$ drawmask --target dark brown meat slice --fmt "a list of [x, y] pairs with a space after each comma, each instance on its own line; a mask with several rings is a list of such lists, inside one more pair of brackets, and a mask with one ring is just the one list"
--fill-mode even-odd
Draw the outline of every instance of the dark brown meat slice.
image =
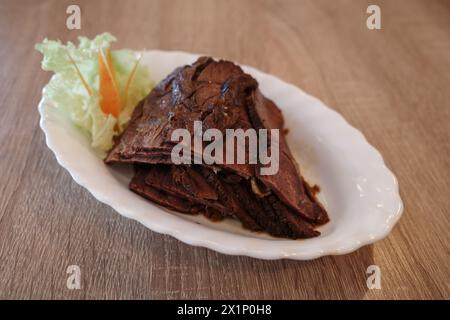
[[[248, 129], [252, 127], [245, 107], [246, 97], [250, 91], [257, 87], [256, 81], [251, 77], [243, 73], [241, 68], [230, 62], [222, 61], [218, 62], [204, 56], [192, 65], [177, 69], [156, 87], [151, 92], [136, 108], [128, 126], [105, 160], [106, 163], [123, 162], [156, 163], [155, 158], [159, 159], [164, 156], [167, 161], [175, 143], [170, 140], [173, 130], [182, 128], [187, 129], [193, 134], [194, 121], [203, 121], [203, 131], [212, 128], [220, 129], [224, 134], [226, 129]], [[223, 166], [243, 176], [252, 176], [254, 172], [253, 165], [226, 163]], [[235, 149], [246, 147], [236, 144]]]
[[209, 207], [221, 212], [224, 216], [227, 215], [227, 210], [218, 200], [219, 197], [215, 189], [211, 187], [201, 175], [190, 167], [170, 165], [160, 165], [156, 166], [149, 166], [146, 172], [145, 183], [153, 188], [159, 189], [174, 196], [188, 200], [190, 202]]
[[146, 179], [146, 183], [152, 186], [156, 186], [168, 192], [180, 193], [180, 196], [188, 196], [205, 200], [209, 200], [213, 201], [218, 199], [218, 194], [205, 180], [198, 172], [191, 167], [170, 165], [161, 165], [157, 166], [153, 166], [149, 167]]
[[312, 237], [318, 234], [310, 224], [298, 218], [296, 214], [282, 203], [273, 194], [267, 197], [259, 198], [251, 191], [250, 181], [239, 176], [222, 171], [217, 174], [207, 167], [193, 166], [157, 165], [159, 166], [149, 166], [146, 171], [145, 183], [152, 188], [159, 189], [171, 195], [205, 207], [207, 210], [212, 209], [216, 214], [224, 217], [231, 216], [241, 221], [246, 228], [253, 230], [264, 230], [272, 235], [293, 238], [305, 238]]
[[[329, 220], [326, 212], [311, 193], [307, 184], [301, 176], [296, 162], [291, 153], [283, 134], [280, 133], [279, 149], [279, 172], [274, 175], [260, 175], [257, 169], [256, 174], [263, 183], [277, 194], [284, 203], [299, 213], [308, 220], [317, 224], [321, 224], [325, 223]], [[249, 115], [255, 128], [276, 129], [280, 129], [281, 133], [284, 126], [284, 121], [281, 112], [273, 102], [262, 95], [258, 89], [252, 93], [252, 97], [253, 103], [249, 103]]]
[[[319, 235], [311, 226], [328, 222], [327, 213], [315, 198], [308, 185], [301, 176], [297, 166], [282, 133], [280, 133], [280, 164], [278, 173], [274, 175], [260, 175], [259, 165], [226, 163], [218, 166], [223, 170], [217, 174], [208, 166], [194, 167], [177, 167], [172, 165], [170, 154], [175, 143], [170, 140], [173, 130], [180, 128], [188, 129], [193, 138], [193, 121], [202, 121], [204, 131], [210, 128], [220, 129], [224, 134], [226, 129], [278, 129], [283, 133], [284, 127], [282, 113], [273, 102], [267, 99], [260, 93], [256, 81], [235, 64], [225, 61], [216, 61], [203, 56], [192, 65], [178, 68], [162, 81], [136, 108], [129, 124], [107, 157], [105, 163], [126, 162], [147, 164], [144, 184], [148, 189], [143, 188], [142, 173], [133, 179], [131, 188], [140, 191], [145, 190], [147, 198], [172, 208], [179, 207], [179, 211], [190, 210], [190, 206], [198, 208], [203, 206], [212, 215], [231, 216], [241, 221], [245, 227], [254, 230], [264, 229], [273, 235], [294, 238], [303, 238]], [[234, 151], [241, 149], [247, 151], [245, 145], [236, 145]], [[168, 200], [163, 200], [162, 196], [169, 196]], [[181, 206], [184, 200], [186, 207]]]
[[240, 202], [249, 214], [251, 214], [256, 221], [262, 228], [273, 236], [282, 237], [286, 237], [295, 239], [300, 238], [309, 238], [319, 235], [320, 233], [314, 230], [311, 224], [299, 218], [298, 214], [294, 212], [283, 204], [275, 195], [270, 195], [259, 199], [252, 191], [248, 180], [243, 180], [238, 184], [234, 184], [233, 189]]
[[158, 189], [150, 186], [145, 183], [145, 178], [147, 174], [146, 170], [141, 169], [136, 172], [129, 185], [130, 190], [156, 203], [168, 208], [184, 213], [192, 214], [196, 214], [204, 210], [204, 206], [199, 205], [191, 202], [185, 199], [174, 196]]
[[228, 210], [234, 218], [238, 220], [242, 223], [244, 227], [251, 230], [258, 231], [263, 230], [262, 226], [257, 222], [252, 213], [247, 211], [241, 204], [238, 195], [234, 191], [232, 185], [223, 178], [222, 176], [218, 175], [212, 170], [206, 167], [201, 167], [200, 171], [202, 175], [205, 179], [217, 192], [219, 196], [219, 200]]
[[237, 198], [229, 186], [220, 181], [211, 169], [197, 166], [192, 166], [188, 167], [184, 166], [166, 165], [159, 165], [157, 166], [149, 166], [146, 172], [145, 183], [151, 187], [160, 189], [172, 195], [206, 207], [215, 210], [216, 213], [220, 213], [224, 217], [233, 217], [241, 221], [246, 228], [253, 230], [261, 230], [261, 228], [247, 212], [241, 208]]

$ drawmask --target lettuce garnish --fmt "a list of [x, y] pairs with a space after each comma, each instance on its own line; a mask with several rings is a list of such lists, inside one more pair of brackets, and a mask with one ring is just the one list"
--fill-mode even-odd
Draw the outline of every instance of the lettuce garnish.
[[103, 155], [113, 146], [113, 137], [121, 132], [128, 121], [137, 103], [146, 96], [153, 86], [148, 69], [139, 64], [140, 57], [130, 50], [110, 50], [111, 43], [117, 39], [109, 33], [103, 33], [91, 40], [85, 37], [79, 37], [79, 45], [77, 46], [70, 42], [63, 44], [59, 41], [54, 41], [46, 39], [41, 43], [37, 44], [35, 48], [43, 54], [42, 69], [56, 74], [47, 85], [44, 91], [45, 97], [52, 101], [55, 106], [67, 114], [74, 124], [89, 134], [92, 147], [100, 151]]

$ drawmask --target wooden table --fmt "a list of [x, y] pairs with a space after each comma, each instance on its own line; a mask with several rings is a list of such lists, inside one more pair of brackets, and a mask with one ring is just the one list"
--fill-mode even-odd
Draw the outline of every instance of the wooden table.
[[[26, 1], [8, 0], [0, 2], [0, 192], [0, 298], [101, 298], [261, 298], [294, 299], [317, 298], [391, 299], [404, 298], [450, 298], [449, 218], [450, 194], [450, 1], [375, 1], [382, 9], [382, 30], [368, 30], [366, 25], [368, 1], [199, 1]], [[60, 167], [46, 145], [38, 123], [37, 105], [50, 74], [40, 70], [40, 55], [32, 47], [43, 38], [73, 40], [79, 35], [92, 36], [108, 30], [119, 38], [119, 47], [177, 50], [206, 53], [253, 66], [295, 84], [321, 99], [364, 133], [369, 141], [382, 153], [388, 165], [398, 177], [405, 206], [404, 216], [389, 236], [384, 240], [345, 256], [327, 257], [308, 262], [288, 261], [262, 261], [245, 257], [226, 256], [206, 249], [191, 247], [172, 238], [152, 232], [136, 222], [123, 218], [110, 208], [98, 202]], [[66, 7], [77, 2], [82, 10], [82, 30], [66, 30]], [[366, 285], [366, 267], [377, 264], [382, 272], [382, 290], [369, 290]], [[69, 290], [66, 286], [68, 265], [79, 265], [81, 269], [81, 290]]]

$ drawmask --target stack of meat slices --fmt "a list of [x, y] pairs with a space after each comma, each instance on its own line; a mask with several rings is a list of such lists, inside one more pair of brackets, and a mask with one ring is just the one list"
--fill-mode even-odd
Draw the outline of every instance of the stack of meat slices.
[[208, 57], [201, 57], [194, 64], [178, 68], [156, 86], [136, 108], [128, 125], [105, 160], [106, 163], [134, 163], [136, 171], [130, 185], [130, 189], [154, 202], [171, 209], [188, 214], [202, 213], [215, 220], [227, 217], [238, 219], [245, 228], [256, 231], [264, 231], [274, 236], [296, 239], [313, 237], [321, 234], [313, 228], [329, 221], [327, 213], [315, 198], [311, 189], [298, 172], [297, 166], [282, 134], [279, 139], [279, 171], [273, 175], [260, 175], [260, 164], [235, 164], [231, 163], [208, 165], [203, 164], [189, 165], [174, 165], [171, 160], [171, 151], [176, 142], [171, 141], [171, 133], [178, 128], [187, 129], [194, 136], [194, 121], [202, 121], [203, 131], [213, 127], [225, 133], [225, 129], [278, 129], [283, 132], [283, 118], [281, 112], [274, 103], [262, 95], [255, 80], [238, 66], [228, 61], [216, 61]]

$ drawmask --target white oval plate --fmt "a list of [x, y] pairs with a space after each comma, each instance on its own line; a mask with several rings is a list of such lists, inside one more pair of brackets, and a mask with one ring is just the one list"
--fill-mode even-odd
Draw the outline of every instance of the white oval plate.
[[[310, 184], [318, 184], [321, 189], [318, 197], [329, 213], [331, 222], [319, 228], [321, 236], [305, 240], [290, 240], [273, 238], [267, 235], [245, 231], [237, 222], [229, 220], [218, 223], [211, 222], [202, 216], [188, 216], [171, 211], [154, 204], [128, 190], [128, 186], [132, 173], [131, 167], [117, 166], [107, 167], [91, 148], [87, 137], [67, 121], [50, 102], [43, 98], [39, 103], [40, 125], [45, 134], [48, 147], [53, 151], [59, 164], [67, 169], [76, 182], [87, 189], [98, 200], [112, 207], [123, 216], [137, 220], [151, 230], [172, 236], [190, 245], [206, 247], [225, 254], [244, 255], [264, 259], [275, 259], [286, 258], [302, 260], [312, 259], [327, 255], [345, 254], [385, 237], [400, 218], [403, 206], [399, 195], [397, 180], [390, 170], [386, 167], [379, 152], [367, 142], [361, 132], [351, 126], [337, 113], [326, 106], [322, 102], [299, 89], [275, 77], [244, 65], [244, 70], [257, 79], [262, 92], [282, 109], [289, 133], [287, 137], [288, 143], [301, 168], [302, 173]], [[144, 52], [142, 61], [150, 70], [153, 79], [158, 82], [178, 66], [193, 63], [199, 56], [182, 52], [151, 51]]]

